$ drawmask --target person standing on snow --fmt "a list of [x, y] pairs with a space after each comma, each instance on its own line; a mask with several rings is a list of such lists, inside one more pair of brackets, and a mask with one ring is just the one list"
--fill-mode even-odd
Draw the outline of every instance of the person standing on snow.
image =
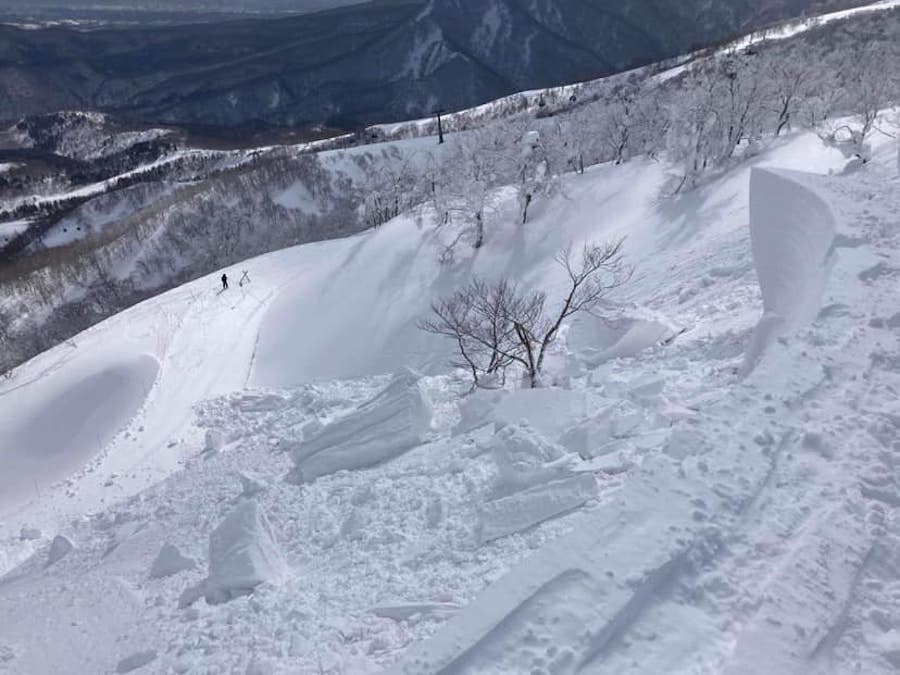
[[224, 272], [221, 278], [223, 289], [223, 290], [227, 290], [228, 288], [228, 283], [227, 274], [225, 273]]

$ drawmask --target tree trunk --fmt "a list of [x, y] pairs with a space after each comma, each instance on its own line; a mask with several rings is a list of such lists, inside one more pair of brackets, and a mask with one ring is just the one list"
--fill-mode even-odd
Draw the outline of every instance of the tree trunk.
[[473, 246], [476, 250], [481, 248], [483, 246], [484, 238], [484, 228], [483, 223], [482, 212], [478, 211], [475, 215], [476, 221], [476, 236], [475, 241]]

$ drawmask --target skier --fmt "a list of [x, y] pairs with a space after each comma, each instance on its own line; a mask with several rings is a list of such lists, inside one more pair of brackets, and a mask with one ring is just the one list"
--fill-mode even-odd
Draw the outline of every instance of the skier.
[[227, 290], [228, 288], [228, 281], [227, 274], [223, 273], [222, 277], [221, 278], [223, 289], [223, 290]]

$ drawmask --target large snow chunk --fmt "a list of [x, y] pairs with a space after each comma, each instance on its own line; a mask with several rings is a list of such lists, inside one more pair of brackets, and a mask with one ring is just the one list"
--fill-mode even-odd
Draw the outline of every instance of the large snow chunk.
[[205, 596], [208, 603], [217, 604], [251, 593], [256, 586], [265, 582], [276, 583], [283, 578], [287, 567], [283, 554], [275, 538], [271, 525], [256, 501], [246, 500], [239, 503], [209, 536], [209, 574], [205, 586]]
[[597, 494], [596, 479], [590, 474], [581, 474], [539, 485], [487, 503], [481, 508], [478, 536], [479, 545], [531, 527], [581, 506]]
[[367, 468], [395, 457], [422, 443], [431, 425], [432, 412], [430, 404], [418, 386], [419, 375], [404, 368], [397, 374], [386, 388], [351, 414], [327, 426], [318, 434], [292, 452], [296, 467], [289, 478], [292, 482], [302, 483], [337, 471]]
[[[622, 448], [626, 440], [641, 447], [649, 443], [649, 447], [655, 446], [661, 431], [664, 432], [671, 424], [671, 418], [665, 414], [643, 409], [631, 400], [623, 399], [608, 406], [596, 415], [573, 427], [560, 438], [559, 442], [566, 450], [577, 453], [584, 459], [594, 458], [610, 454]], [[647, 400], [637, 396], [633, 397], [639, 400]], [[680, 414], [680, 410], [676, 410], [673, 415]]]
[[743, 371], [745, 375], [753, 370], [767, 347], [774, 339], [795, 329], [812, 320], [819, 310], [820, 298], [829, 271], [832, 246], [836, 232], [836, 220], [828, 204], [799, 180], [788, 175], [754, 167], [750, 181], [750, 231], [753, 256], [763, 300], [763, 316], [756, 328], [746, 351]]
[[527, 420], [530, 426], [547, 439], [556, 440], [573, 424], [587, 417], [587, 404], [585, 392], [550, 388], [518, 390], [502, 398], [494, 410], [494, 423], [499, 427], [518, 423], [523, 420]]
[[484, 449], [489, 451], [497, 467], [497, 477], [494, 490], [495, 496], [501, 496], [570, 474], [568, 461], [559, 447], [549, 443], [526, 424], [518, 425], [509, 425], [497, 432], [487, 443]]
[[453, 427], [453, 435], [466, 434], [487, 425], [492, 424], [494, 420], [493, 413], [499, 403], [507, 393], [499, 390], [478, 389], [463, 399], [459, 405], [460, 421]]
[[587, 414], [587, 401], [583, 392], [556, 388], [520, 389], [513, 392], [480, 390], [467, 397], [460, 405], [460, 421], [452, 431], [455, 435], [469, 432], [493, 422], [498, 429], [527, 419], [529, 425], [546, 438], [555, 440], [574, 424], [584, 419]]

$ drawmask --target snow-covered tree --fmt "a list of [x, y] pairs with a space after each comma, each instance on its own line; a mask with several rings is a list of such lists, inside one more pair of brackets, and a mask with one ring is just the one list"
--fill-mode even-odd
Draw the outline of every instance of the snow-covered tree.
[[896, 68], [885, 68], [886, 64], [897, 64], [900, 54], [895, 45], [882, 42], [875, 42], [861, 45], [845, 55], [840, 71], [842, 89], [846, 97], [847, 105], [853, 114], [852, 126], [843, 127], [849, 134], [856, 153], [864, 156], [866, 140], [875, 127], [881, 112], [885, 107], [898, 100], [898, 76]]
[[529, 130], [521, 135], [519, 142], [519, 171], [517, 191], [522, 224], [527, 222], [529, 208], [534, 200], [551, 192], [554, 181], [551, 165], [550, 155], [539, 131]]
[[450, 247], [463, 238], [469, 239], [473, 248], [478, 250], [483, 245], [485, 236], [485, 219], [494, 206], [494, 193], [497, 187], [513, 182], [514, 159], [516, 148], [514, 136], [506, 125], [492, 125], [457, 136], [454, 140], [454, 145], [443, 161], [436, 167], [432, 200], [436, 210], [439, 224], [449, 224], [455, 217], [462, 220], [462, 228]]

